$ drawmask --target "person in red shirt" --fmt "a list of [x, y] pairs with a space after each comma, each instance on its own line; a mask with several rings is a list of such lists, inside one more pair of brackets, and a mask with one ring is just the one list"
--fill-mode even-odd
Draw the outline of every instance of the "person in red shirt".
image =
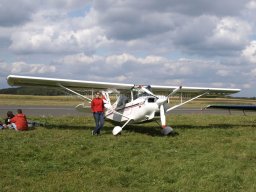
[[92, 135], [99, 135], [102, 128], [104, 124], [104, 103], [102, 98], [100, 92], [96, 92], [95, 98], [91, 101], [91, 110], [92, 110], [95, 121], [96, 126], [94, 130], [92, 131]]
[[10, 120], [13, 125], [15, 129], [15, 130], [19, 131], [23, 131], [28, 129], [28, 123], [25, 115], [23, 114], [21, 109], [19, 109], [17, 110], [18, 114], [17, 114]]

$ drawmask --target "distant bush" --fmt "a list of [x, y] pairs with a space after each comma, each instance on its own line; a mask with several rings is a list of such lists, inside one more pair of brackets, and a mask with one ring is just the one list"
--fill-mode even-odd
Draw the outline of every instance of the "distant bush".
[[63, 93], [63, 90], [55, 88], [43, 87], [18, 87], [16, 88], [12, 88], [2, 89], [0, 90], [0, 94], [6, 94], [23, 95], [44, 95], [51, 96], [66, 95], [64, 91]]

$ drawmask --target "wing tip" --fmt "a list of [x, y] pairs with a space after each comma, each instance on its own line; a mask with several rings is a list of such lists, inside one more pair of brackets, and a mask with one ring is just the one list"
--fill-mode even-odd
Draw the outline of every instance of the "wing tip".
[[8, 84], [11, 86], [15, 85], [14, 84], [13, 75], [8, 75], [6, 79]]

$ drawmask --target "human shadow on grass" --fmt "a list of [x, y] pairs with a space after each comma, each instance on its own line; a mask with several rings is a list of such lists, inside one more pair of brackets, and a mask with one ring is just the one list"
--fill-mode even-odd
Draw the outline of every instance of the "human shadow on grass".
[[43, 126], [42, 127], [49, 129], [53, 129], [68, 130], [66, 129], [73, 130], [86, 130], [90, 129], [91, 130], [95, 128], [93, 126], [79, 125], [63, 124], [54, 124], [48, 123]]

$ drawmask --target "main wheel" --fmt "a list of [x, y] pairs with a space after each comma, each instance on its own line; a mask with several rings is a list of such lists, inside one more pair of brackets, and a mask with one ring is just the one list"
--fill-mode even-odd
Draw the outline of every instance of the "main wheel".
[[175, 131], [170, 127], [168, 126], [164, 128], [163, 128], [161, 132], [163, 135], [168, 135], [172, 133], [173, 132]]
[[119, 126], [115, 126], [113, 130], [112, 129], [112, 134], [115, 136], [119, 134], [120, 132], [121, 134], [122, 128]]

